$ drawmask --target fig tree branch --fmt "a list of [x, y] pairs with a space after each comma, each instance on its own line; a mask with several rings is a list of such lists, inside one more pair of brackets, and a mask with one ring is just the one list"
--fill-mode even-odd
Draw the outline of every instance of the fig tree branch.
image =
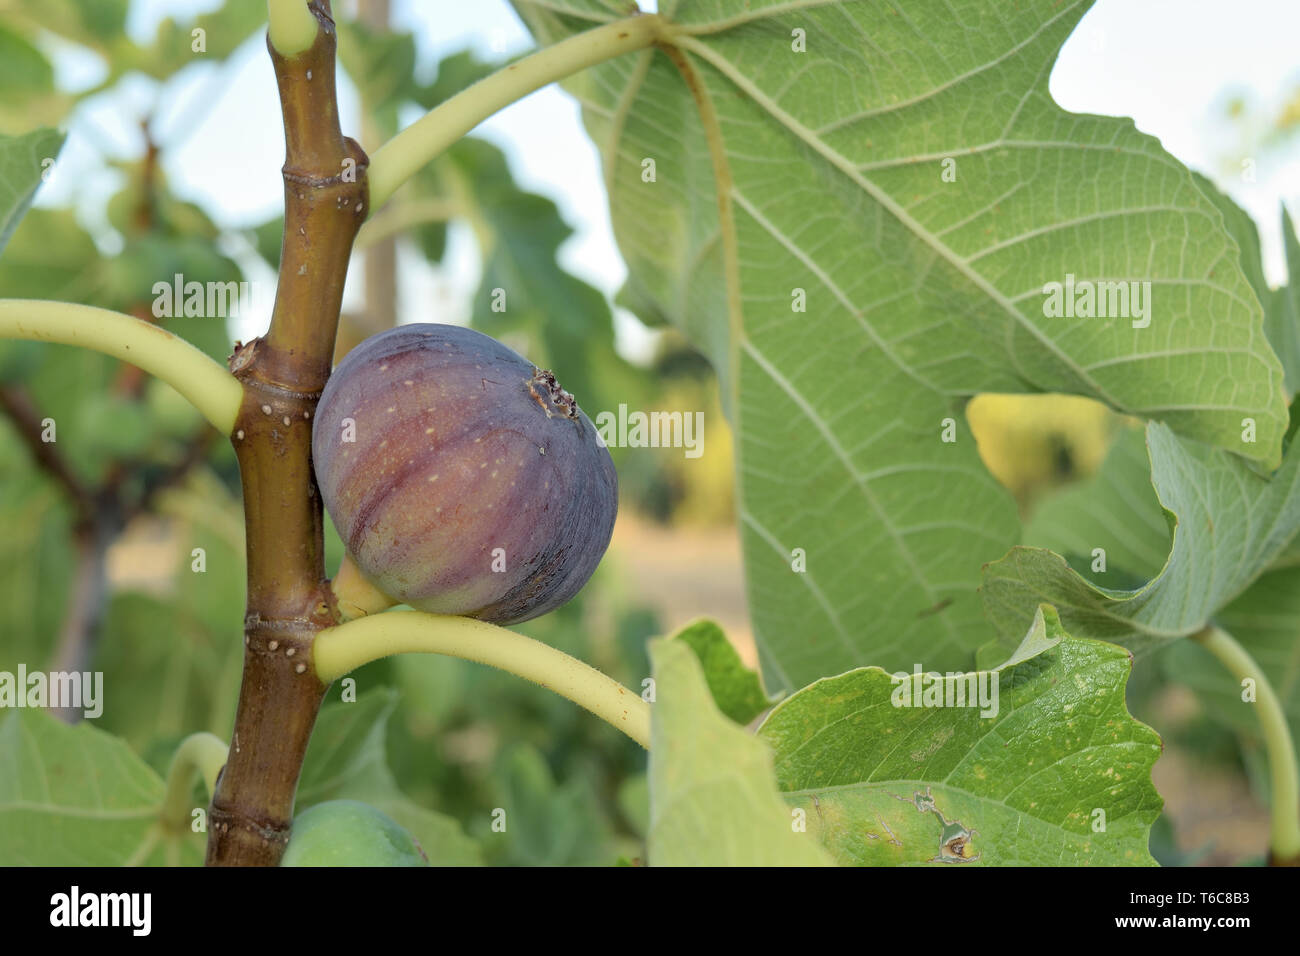
[[[285, 221], [275, 302], [268, 333], [236, 350], [230, 366], [245, 391], [231, 439], [238, 459], [244, 502], [247, 599], [244, 626], [244, 668], [228, 760], [211, 800], [207, 865], [277, 865], [287, 844], [302, 761], [327, 686], [316, 679], [310, 660], [316, 633], [339, 621], [324, 569], [323, 514], [310, 459], [312, 420], [332, 363], [345, 277], [354, 238], [368, 211], [367, 158], [359, 144], [341, 133], [336, 93], [336, 32], [328, 1], [271, 3], [272, 26], [267, 44], [277, 83], [286, 142], [284, 179]], [[293, 26], [294, 9], [308, 11], [314, 22], [308, 47], [285, 55], [306, 38], [305, 20]]]
[[650, 747], [650, 706], [640, 696], [589, 665], [543, 643], [489, 623], [469, 618], [429, 614], [415, 611], [394, 611], [360, 618], [320, 632], [313, 647], [313, 660], [320, 680], [329, 682], [368, 662], [399, 653], [436, 653], [482, 663], [515, 674], [562, 695], [622, 731], [646, 749]]
[[453, 96], [389, 140], [373, 155], [370, 172], [370, 196], [372, 208], [381, 208], [398, 187], [434, 158], [494, 113], [542, 87], [622, 54], [640, 50], [671, 37], [670, 25], [657, 15], [645, 14], [615, 21], [576, 35], [516, 61]]
[[0, 337], [22, 339], [80, 346], [107, 354], [139, 367], [170, 385], [200, 411], [208, 421], [224, 435], [230, 435], [244, 395], [241, 385], [226, 369], [186, 341], [149, 322], [119, 312], [78, 304], [34, 300], [0, 299]]
[[1212, 625], [1192, 637], [1212, 653], [1238, 681], [1252, 680], [1255, 686], [1257, 711], [1266, 751], [1271, 785], [1271, 827], [1270, 864], [1293, 865], [1300, 863], [1300, 767], [1284, 707], [1263, 671], [1246, 649], [1227, 632]]

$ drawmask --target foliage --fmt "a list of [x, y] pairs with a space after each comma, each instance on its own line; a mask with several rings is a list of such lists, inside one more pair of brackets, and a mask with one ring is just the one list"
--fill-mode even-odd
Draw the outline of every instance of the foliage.
[[[554, 370], [587, 410], [711, 406], [715, 378], [733, 439], [711, 439], [710, 467], [735, 468], [735, 495], [713, 474], [615, 448], [625, 500], [660, 518], [737, 512], [761, 674], [747, 667], [723, 628], [706, 618], [676, 629], [624, 592], [608, 564], [577, 599], [519, 630], [604, 672], [652, 701], [650, 758], [614, 728], [510, 674], [443, 657], [403, 656], [366, 665], [329, 689], [298, 784], [298, 811], [364, 803], [415, 840], [432, 865], [1137, 865], [1181, 861], [1150, 774], [1162, 741], [1146, 723], [1156, 688], [1180, 683], [1241, 742], [1251, 768], [1269, 735], [1235, 679], [1191, 637], [1226, 628], [1275, 686], [1292, 736], [1300, 732], [1300, 491], [1294, 395], [1300, 375], [1298, 286], [1268, 287], [1251, 217], [1126, 120], [1064, 113], [1047, 93], [1048, 71], [1089, 4], [1029, 0], [1006, 18], [989, 2], [799, 5], [719, 0], [659, 5], [672, 30], [656, 45], [568, 77], [604, 166], [614, 228], [630, 274], [616, 302], [660, 332], [656, 367], [633, 364], [615, 348], [614, 304], [560, 261], [572, 229], [553, 200], [521, 188], [500, 148], [469, 135], [432, 161], [365, 227], [363, 257], [391, 243], [441, 269], [453, 221], [469, 227], [483, 267], [469, 322]], [[113, 359], [58, 346], [0, 342], [0, 673], [83, 663], [111, 688], [102, 720], [68, 727], [37, 707], [1, 713], [0, 864], [197, 864], [203, 857], [204, 792], [181, 793], [195, 813], [181, 826], [166, 781], [176, 745], [197, 731], [228, 734], [239, 686], [246, 563], [234, 454], [174, 392]], [[157, 316], [154, 282], [177, 275], [206, 284], [250, 280], [254, 254], [278, 267], [284, 220], [238, 225], [172, 191], [154, 105], [141, 112], [139, 155], [101, 161], [121, 187], [90, 217], [78, 189], [70, 206], [29, 208], [64, 139], [53, 129], [90, 97], [144, 74], [161, 104], [177, 74], [196, 65], [196, 30], [212, 71], [264, 25], [261, 0], [237, 0], [136, 43], [125, 34], [126, 1], [13, 0], [0, 30], [0, 297], [86, 302], [150, 318], [223, 361], [231, 338], [222, 316]], [[415, 36], [341, 20], [338, 50], [362, 100], [367, 135], [388, 139], [415, 109], [433, 109], [505, 65], [454, 53], [421, 83]], [[1062, 318], [1043, 305], [1049, 282], [1145, 281], [1145, 314]], [[513, 1], [539, 43], [556, 42], [619, 17], [604, 0]], [[47, 51], [51, 35], [101, 57], [107, 74], [90, 89], [61, 89]], [[151, 574], [108, 588], [113, 547], [152, 536], [164, 542]], [[1285, 258], [1296, 276], [1300, 242], [1284, 209]], [[338, 569], [344, 548], [327, 527], [328, 570]], [[1004, 425], [1041, 392], [1035, 421]], [[38, 437], [46, 418], [58, 422], [57, 442]]]

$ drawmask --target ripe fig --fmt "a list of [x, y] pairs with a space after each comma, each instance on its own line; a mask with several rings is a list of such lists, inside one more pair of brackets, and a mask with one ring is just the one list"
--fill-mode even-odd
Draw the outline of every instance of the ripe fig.
[[417, 841], [402, 827], [378, 809], [359, 801], [339, 800], [316, 804], [295, 817], [289, 842], [280, 863], [283, 867], [426, 867], [429, 862]]
[[498, 624], [518, 623], [548, 612], [571, 599], [592, 575], [609, 542], [617, 511], [617, 478], [613, 463], [589, 419], [553, 377], [494, 339], [465, 327], [414, 323], [371, 336], [344, 358], [326, 385], [313, 424], [312, 447], [315, 471], [325, 506], [358, 568], [383, 594], [427, 612], [470, 616]]

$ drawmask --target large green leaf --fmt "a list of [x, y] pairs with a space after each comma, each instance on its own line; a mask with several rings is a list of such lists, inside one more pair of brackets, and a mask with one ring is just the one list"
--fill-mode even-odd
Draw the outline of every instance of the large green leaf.
[[797, 832], [790, 811], [783, 807], [772, 778], [772, 756], [765, 745], [726, 717], [716, 708], [694, 652], [682, 641], [658, 639], [650, 645], [657, 693], [652, 712], [652, 742], [650, 758], [650, 820], [646, 846], [651, 866], [783, 866], [826, 865], [831, 861], [806, 832]]
[[359, 696], [355, 703], [336, 703], [321, 710], [304, 762], [297, 795], [297, 810], [328, 800], [353, 799], [368, 803], [394, 819], [417, 839], [433, 865], [476, 865], [482, 861], [479, 847], [465, 835], [457, 821], [416, 804], [402, 793], [388, 768], [385, 756], [385, 740], [388, 719], [397, 702], [395, 693], [382, 687]]
[[[1182, 166], [1128, 120], [1066, 113], [1048, 95], [1048, 77], [1058, 50], [1090, 5], [1086, 1], [1028, 0], [1013, 7], [973, 0], [921, 0], [905, 5], [714, 0], [662, 4], [661, 13], [681, 26], [671, 46], [608, 62], [569, 82], [605, 160], [615, 231], [641, 300], [649, 298], [711, 357], [725, 385], [735, 429], [748, 592], [768, 681], [791, 687], [862, 664], [964, 666], [986, 635], [975, 590], [979, 566], [1019, 539], [1013, 504], [985, 472], [959, 410], [962, 397], [978, 391], [1063, 391], [1086, 395], [1269, 464], [1277, 464], [1286, 421], [1281, 368], [1262, 334], [1262, 316], [1218, 213]], [[1129, 318], [1052, 319], [1044, 315], [1044, 284], [1067, 279], [1150, 281], [1150, 326], [1136, 329]], [[546, 43], [616, 16], [599, 2], [515, 2], [534, 33]], [[1242, 417], [1257, 419], [1258, 442], [1241, 442]], [[956, 442], [940, 441], [943, 420], [952, 417]], [[793, 311], [798, 289], [806, 292], [806, 312]]]
[[165, 839], [154, 825], [165, 788], [162, 779], [121, 741], [85, 722], [72, 727], [61, 723], [43, 710], [15, 710], [0, 719], [0, 865], [81, 866], [111, 866], [160, 862], [165, 855], [170, 862], [196, 864], [201, 861], [202, 838]]
[[1205, 177], [1198, 173], [1192, 173], [1201, 190], [1220, 210], [1227, 230], [1239, 248], [1239, 261], [1243, 272], [1264, 308], [1264, 330], [1284, 369], [1287, 393], [1293, 397], [1300, 383], [1300, 287], [1294, 279], [1300, 275], [1300, 245], [1297, 241], [1294, 226], [1286, 209], [1282, 208], [1282, 232], [1291, 284], [1278, 289], [1270, 289], [1264, 275], [1261, 246], [1256, 226], [1249, 214]]
[[19, 221], [30, 205], [48, 167], [47, 161], [56, 157], [65, 137], [63, 133], [53, 129], [39, 129], [20, 136], [0, 136], [0, 252], [3, 250]]
[[1203, 629], [1215, 612], [1239, 595], [1285, 551], [1300, 528], [1300, 444], [1292, 443], [1281, 468], [1270, 478], [1261, 477], [1241, 459], [1226, 452], [1177, 438], [1167, 427], [1154, 423], [1146, 426], [1152, 481], [1163, 508], [1175, 523], [1170, 554], [1160, 574], [1136, 590], [1118, 590], [1099, 587], [1054, 552], [1020, 547], [986, 568], [983, 592], [988, 613], [1004, 642], [1026, 626], [1039, 601], [1056, 605], [1069, 633], [1115, 641], [1137, 652]]
[[1223, 218], [1225, 228], [1238, 247], [1238, 261], [1247, 280], [1261, 303], [1266, 304], [1270, 291], [1264, 275], [1261, 249], [1257, 229], [1250, 215], [1202, 174], [1193, 171], [1194, 180], [1203, 193], [1219, 210]]
[[[1151, 770], [1161, 750], [1157, 734], [1128, 715], [1123, 696], [1132, 661], [1122, 647], [1066, 636], [1051, 608], [1042, 608], [1018, 652], [998, 669], [973, 676], [997, 681], [998, 693], [979, 702], [993, 706], [902, 706], [896, 699], [912, 678], [901, 683], [881, 668], [864, 668], [817, 682], [778, 705], [758, 731], [773, 748], [778, 782], [790, 804], [805, 811], [809, 826], [841, 864], [895, 865], [980, 863], [986, 865], [1149, 865], [1148, 832], [1163, 803], [1151, 783]], [[964, 675], [947, 675], [933, 684], [954, 702]]]

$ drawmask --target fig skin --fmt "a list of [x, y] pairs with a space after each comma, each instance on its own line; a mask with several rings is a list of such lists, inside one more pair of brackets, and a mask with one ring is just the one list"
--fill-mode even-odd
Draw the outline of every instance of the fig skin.
[[317, 804], [302, 812], [294, 821], [289, 842], [280, 863], [281, 867], [426, 867], [430, 865], [426, 855], [415, 838], [397, 823], [376, 808], [355, 800], [337, 800]]
[[[590, 420], [551, 376], [493, 338], [465, 327], [413, 323], [371, 336], [344, 358], [326, 385], [313, 422], [312, 448], [315, 472], [325, 506], [358, 568], [381, 592], [426, 612], [469, 616], [498, 624], [518, 623], [546, 613], [571, 599], [590, 578], [609, 543], [617, 510], [617, 474]], [[355, 442], [343, 442], [346, 418], [354, 420]], [[505, 571], [494, 571], [495, 554], [504, 548]]]

